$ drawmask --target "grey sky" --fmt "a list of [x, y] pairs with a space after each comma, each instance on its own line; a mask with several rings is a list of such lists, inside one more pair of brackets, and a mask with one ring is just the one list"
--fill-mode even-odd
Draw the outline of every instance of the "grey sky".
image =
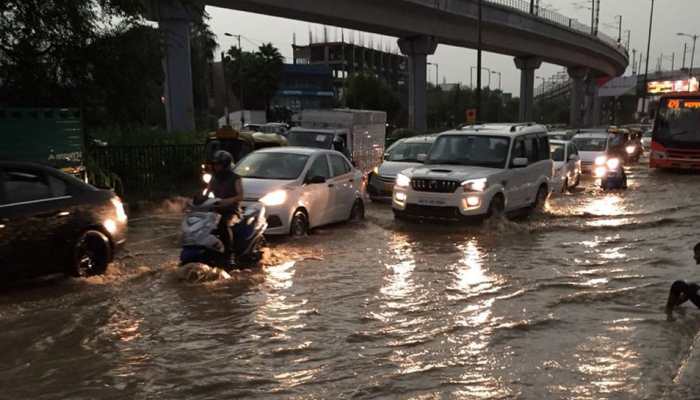
[[[207, 7], [211, 20], [211, 25], [222, 48], [227, 48], [236, 43], [234, 38], [223, 36], [224, 32], [243, 35], [243, 49], [253, 49], [262, 42], [272, 42], [291, 63], [291, 44], [294, 33], [299, 44], [307, 44], [309, 30], [320, 36], [324, 30], [322, 25], [212, 7]], [[676, 69], [681, 63], [684, 40], [689, 40], [689, 50], [693, 40], [676, 37], [677, 31], [700, 35], [700, 27], [697, 22], [700, 15], [700, 0], [656, 0], [651, 58], [649, 64], [650, 71], [655, 71], [658, 57], [663, 53], [668, 58], [664, 63], [665, 69], [670, 69], [670, 54], [676, 52]], [[651, 0], [601, 0], [600, 29], [613, 37], [617, 37], [616, 15], [623, 15], [623, 42], [627, 39], [624, 30], [631, 29], [631, 47], [645, 53]], [[440, 82], [444, 78], [449, 82], [460, 82], [469, 85], [469, 67], [476, 64], [476, 54], [475, 50], [440, 45], [435, 55], [428, 60], [439, 65]], [[511, 57], [490, 53], [484, 53], [484, 66], [502, 72], [503, 89], [519, 95], [519, 75]], [[590, 20], [590, 0], [547, 0], [540, 3], [565, 15], [573, 17], [589, 26]], [[536, 75], [547, 77], [561, 70], [560, 66], [545, 64]], [[372, 34], [375, 42], [382, 41], [395, 47], [396, 39]], [[435, 70], [431, 66], [428, 79], [435, 81]], [[492, 79], [492, 87], [498, 87], [498, 78], [495, 74]], [[330, 37], [334, 36], [335, 28], [329, 27]], [[690, 65], [690, 49], [686, 63]], [[484, 85], [488, 84], [488, 78], [484, 77]], [[695, 64], [700, 64], [700, 55]], [[365, 34], [366, 39], [371, 35]]]

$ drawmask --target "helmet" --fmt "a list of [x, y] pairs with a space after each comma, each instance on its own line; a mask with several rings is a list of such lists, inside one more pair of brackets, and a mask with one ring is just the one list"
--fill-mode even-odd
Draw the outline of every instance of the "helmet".
[[224, 150], [219, 150], [214, 153], [212, 160], [212, 164], [220, 164], [226, 168], [230, 167], [233, 161], [233, 158], [230, 153]]

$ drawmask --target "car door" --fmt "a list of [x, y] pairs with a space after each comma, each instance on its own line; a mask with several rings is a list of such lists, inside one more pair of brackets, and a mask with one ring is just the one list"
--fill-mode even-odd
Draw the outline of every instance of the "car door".
[[525, 187], [527, 183], [526, 179], [526, 167], [517, 167], [513, 165], [513, 160], [517, 158], [527, 158], [527, 154], [525, 146], [525, 138], [521, 136], [514, 139], [513, 149], [509, 163], [509, 176], [505, 183], [505, 187], [507, 199], [507, 207], [509, 210], [520, 208], [524, 205]]
[[549, 159], [549, 150], [540, 141], [537, 135], [527, 135], [524, 140], [528, 161], [528, 166], [523, 169], [523, 201], [522, 205], [527, 206], [534, 203], [539, 189], [539, 177], [543, 176], [547, 176], [551, 177], [552, 171], [547, 172], [546, 170], [548, 163], [544, 160], [543, 155], [544, 150], [547, 149], [547, 154], [546, 159]]
[[331, 180], [331, 186], [333, 206], [333, 222], [341, 221], [347, 219], [350, 214], [354, 200], [355, 186], [354, 182], [355, 178], [352, 173], [353, 169], [345, 157], [336, 153], [330, 153], [329, 158], [331, 166], [332, 179]]
[[305, 182], [308, 182], [311, 178], [318, 177], [323, 177], [326, 181], [322, 183], [305, 183], [303, 188], [304, 194], [304, 202], [307, 208], [309, 215], [309, 223], [310, 227], [314, 227], [326, 224], [331, 221], [331, 207], [332, 189], [330, 186], [331, 173], [328, 159], [326, 153], [321, 153], [310, 161], [310, 166], [306, 174]]
[[54, 243], [59, 237], [68, 215], [63, 209], [64, 202], [71, 197], [65, 193], [56, 193], [48, 174], [41, 169], [26, 167], [6, 167], [2, 169], [3, 197], [0, 207], [0, 224], [4, 225], [3, 237], [9, 239], [9, 247], [2, 251], [2, 258], [7, 261], [5, 272], [12, 276], [31, 276], [39, 274], [60, 271], [63, 266], [54, 251]]
[[581, 170], [581, 163], [580, 156], [578, 152], [578, 149], [575, 144], [572, 142], [568, 144], [570, 149], [568, 153], [568, 157], [575, 156], [575, 160], [570, 160], [571, 164], [571, 177], [574, 179], [580, 174]]

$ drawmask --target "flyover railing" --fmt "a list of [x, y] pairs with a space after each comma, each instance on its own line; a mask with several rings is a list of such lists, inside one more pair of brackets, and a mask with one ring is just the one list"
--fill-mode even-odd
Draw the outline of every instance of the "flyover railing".
[[[591, 27], [586, 25], [575, 19], [542, 7], [534, 7], [533, 14], [537, 17], [541, 18], [558, 25], [564, 26], [584, 34], [593, 35]], [[524, 13], [530, 14], [531, 4], [529, 0], [484, 0], [485, 2], [515, 9]], [[611, 46], [617, 48], [622, 52], [627, 54], [627, 50], [615, 39], [601, 32], [597, 32], [595, 36], [602, 41]]]

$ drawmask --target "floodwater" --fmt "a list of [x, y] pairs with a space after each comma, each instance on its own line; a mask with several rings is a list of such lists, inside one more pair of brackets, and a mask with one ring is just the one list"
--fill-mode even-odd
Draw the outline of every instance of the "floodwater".
[[389, 206], [371, 205], [366, 222], [324, 228], [299, 241], [274, 240], [268, 266], [263, 272], [239, 274], [232, 279], [208, 284], [188, 284], [175, 279], [179, 215], [170, 213], [132, 221], [129, 249], [106, 276], [81, 280], [49, 279], [8, 288], [0, 294], [0, 398], [15, 399], [220, 399], [225, 398], [272, 399], [683, 399], [700, 394], [700, 312], [687, 304], [675, 322], [667, 322], [663, 310], [669, 285], [676, 279], [700, 279], [700, 268], [692, 264], [691, 247], [700, 240], [700, 176], [651, 172], [643, 165], [632, 169], [629, 191], [603, 194], [588, 182], [576, 193], [550, 199], [546, 215], [467, 228], [394, 223]]

